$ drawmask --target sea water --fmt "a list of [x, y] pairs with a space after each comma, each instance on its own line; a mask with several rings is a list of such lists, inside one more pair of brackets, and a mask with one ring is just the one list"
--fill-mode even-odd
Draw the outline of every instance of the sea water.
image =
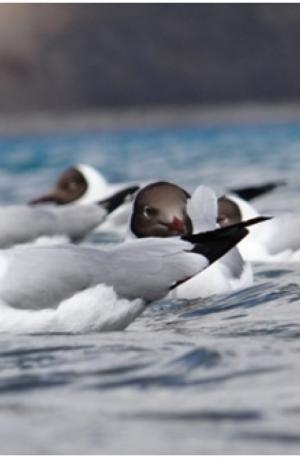
[[[68, 334], [0, 335], [0, 453], [48, 454], [109, 453], [187, 453], [300, 453], [300, 264], [255, 264], [255, 286], [242, 291], [195, 301], [163, 302], [152, 305], [123, 332], [84, 335]], [[87, 163], [99, 168], [110, 181], [166, 179], [176, 182], [190, 190], [200, 183], [210, 185], [219, 193], [228, 189], [280, 179], [286, 180], [287, 185], [255, 201], [258, 210], [268, 215], [286, 212], [300, 213], [300, 124], [223, 126], [111, 132], [106, 134], [90, 133], [5, 137], [0, 138], [0, 196], [2, 204], [24, 203], [48, 189], [62, 170], [76, 163]]]

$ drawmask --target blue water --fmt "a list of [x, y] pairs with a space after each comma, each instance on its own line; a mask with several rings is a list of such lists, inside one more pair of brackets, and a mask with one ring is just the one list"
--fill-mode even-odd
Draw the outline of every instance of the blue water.
[[[95, 335], [0, 335], [0, 453], [188, 453], [300, 453], [300, 421], [300, 264], [255, 265], [255, 285], [243, 291], [192, 302], [167, 302], [155, 304], [123, 332]], [[224, 126], [201, 129], [154, 130], [119, 132], [106, 134], [82, 133], [72, 135], [0, 138], [0, 193], [2, 203], [25, 202], [49, 187], [61, 170], [77, 162], [88, 163], [97, 167], [112, 181], [139, 179], [170, 179], [190, 189], [200, 183], [206, 183], [218, 190], [274, 179], [285, 179], [288, 183], [286, 187], [256, 201], [258, 210], [276, 214], [285, 210], [299, 212], [300, 124], [270, 125]]]

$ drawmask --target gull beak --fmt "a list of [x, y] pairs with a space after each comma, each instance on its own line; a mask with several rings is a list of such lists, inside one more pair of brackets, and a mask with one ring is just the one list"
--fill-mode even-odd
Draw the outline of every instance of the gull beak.
[[170, 222], [167, 226], [170, 230], [174, 231], [179, 234], [184, 234], [185, 232], [185, 226], [184, 222], [180, 219], [176, 217], [174, 217], [171, 223]]
[[63, 202], [61, 198], [57, 192], [53, 191], [43, 195], [34, 199], [29, 202], [29, 205], [35, 205], [39, 204], [48, 203], [62, 204]]

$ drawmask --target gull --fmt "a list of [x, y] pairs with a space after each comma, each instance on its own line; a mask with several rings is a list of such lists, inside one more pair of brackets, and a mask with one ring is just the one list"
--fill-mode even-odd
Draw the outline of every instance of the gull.
[[0, 248], [7, 248], [15, 245], [27, 243], [45, 238], [61, 237], [65, 239], [77, 242], [84, 238], [94, 229], [104, 222], [108, 215], [121, 205], [130, 200], [139, 187], [131, 186], [117, 192], [108, 198], [97, 203], [82, 206], [75, 204], [70, 204], [63, 206], [36, 206], [20, 205], [4, 206], [0, 207]]
[[[169, 237], [217, 229], [218, 207], [218, 201], [214, 192], [206, 186], [200, 186], [193, 192], [192, 196], [182, 188], [173, 183], [167, 182], [155, 182], [141, 189], [136, 195], [133, 203], [132, 214], [127, 238], [164, 237]], [[211, 266], [204, 272], [197, 275], [172, 291], [172, 297], [190, 299], [224, 293], [251, 286], [253, 282], [253, 276], [251, 267], [249, 263], [245, 263], [237, 248], [233, 248], [229, 253]]]
[[95, 249], [71, 245], [63, 246], [14, 248], [0, 251], [0, 330], [14, 332], [92, 332], [121, 330], [127, 327], [145, 308], [151, 302], [164, 297], [171, 291], [205, 269], [228, 251], [248, 234], [248, 227], [261, 221], [265, 218], [258, 218], [232, 226], [202, 233], [170, 238], [148, 238], [132, 240], [104, 249]]

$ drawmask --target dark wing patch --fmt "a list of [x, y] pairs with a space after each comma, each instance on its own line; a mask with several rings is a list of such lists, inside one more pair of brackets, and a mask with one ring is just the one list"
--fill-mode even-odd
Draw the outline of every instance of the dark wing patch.
[[191, 236], [184, 236], [181, 238], [194, 244], [193, 252], [204, 255], [209, 261], [211, 263], [220, 258], [244, 238], [248, 233], [247, 227], [270, 219], [270, 217], [262, 217], [264, 216], [245, 221], [226, 227], [203, 233], [190, 235]]
[[132, 198], [135, 193], [139, 188], [139, 186], [130, 186], [114, 194], [110, 197], [104, 200], [98, 202], [99, 205], [106, 209], [109, 214], [121, 205], [128, 199], [132, 199]]
[[270, 192], [277, 188], [281, 186], [286, 185], [286, 181], [283, 180], [281, 181], [268, 182], [261, 185], [233, 189], [229, 192], [231, 192], [248, 201], [250, 201], [255, 198]]

